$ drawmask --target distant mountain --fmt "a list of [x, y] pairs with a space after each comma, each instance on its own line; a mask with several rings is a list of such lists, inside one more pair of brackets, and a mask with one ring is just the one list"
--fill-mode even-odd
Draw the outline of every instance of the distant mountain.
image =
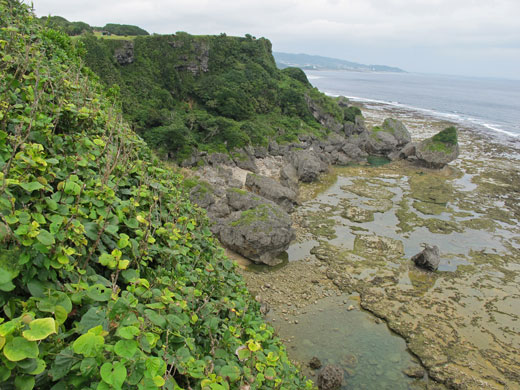
[[297, 54], [277, 52], [273, 52], [273, 55], [279, 68], [296, 67], [307, 70], [342, 70], [368, 72], [406, 72], [400, 68], [381, 65], [367, 65], [334, 58], [325, 57], [321, 56], [304, 54]]

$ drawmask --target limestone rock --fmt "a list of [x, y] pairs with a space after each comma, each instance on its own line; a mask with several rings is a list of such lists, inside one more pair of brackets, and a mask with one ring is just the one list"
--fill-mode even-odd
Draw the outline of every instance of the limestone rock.
[[327, 166], [316, 154], [311, 151], [302, 150], [298, 150], [291, 153], [289, 158], [292, 164], [296, 169], [299, 180], [303, 182], [312, 182], [318, 179], [319, 174], [327, 171]]
[[[439, 169], [444, 167], [444, 166], [458, 157], [460, 152], [457, 140], [457, 133], [455, 128], [451, 127], [444, 130], [434, 136], [419, 143], [416, 148], [416, 156], [421, 163], [427, 167]], [[446, 143], [443, 136], [448, 130], [454, 134], [453, 139]]]
[[376, 126], [369, 131], [369, 134], [367, 146], [369, 153], [387, 156], [395, 152], [411, 141], [411, 136], [405, 126], [401, 121], [387, 117], [381, 126]]
[[121, 47], [115, 50], [114, 55], [115, 60], [117, 61], [119, 65], [126, 65], [130, 64], [134, 62], [134, 42], [132, 41], [124, 41], [124, 45]]
[[286, 187], [291, 188], [294, 192], [298, 193], [298, 175], [295, 167], [291, 163], [287, 163], [283, 165], [280, 171], [280, 183]]
[[341, 131], [343, 129], [343, 125], [324, 109], [315, 101], [307, 94], [305, 96], [305, 100], [309, 109], [316, 120], [322, 125], [332, 131], [337, 132]]
[[439, 249], [436, 245], [432, 246], [425, 244], [424, 246], [424, 250], [417, 254], [412, 257], [411, 259], [417, 266], [428, 270], [433, 271], [437, 270], [440, 262], [440, 253]]
[[227, 193], [228, 206], [233, 210], [228, 217], [217, 221], [219, 238], [223, 245], [256, 262], [275, 265], [281, 261], [276, 256], [285, 251], [294, 237], [291, 218], [281, 207], [269, 200], [249, 192], [231, 188]]
[[268, 177], [249, 173], [247, 175], [245, 184], [248, 189], [255, 193], [275, 202], [288, 212], [292, 212], [297, 203], [296, 199], [297, 195], [294, 191], [287, 187], [285, 187], [273, 179]]
[[326, 365], [319, 373], [317, 382], [319, 390], [337, 390], [341, 387], [343, 380], [343, 371], [340, 366], [334, 365]]
[[425, 371], [421, 366], [417, 365], [412, 365], [414, 366], [410, 366], [402, 371], [405, 375], [411, 378], [423, 378], [425, 374]]

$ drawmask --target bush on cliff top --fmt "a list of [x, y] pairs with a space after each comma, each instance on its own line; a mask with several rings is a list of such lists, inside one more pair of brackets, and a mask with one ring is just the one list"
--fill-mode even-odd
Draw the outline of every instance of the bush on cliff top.
[[179, 192], [181, 178], [161, 166], [144, 142], [131, 131], [122, 119], [115, 100], [105, 95], [89, 70], [82, 67], [76, 50], [64, 34], [41, 27], [25, 6], [15, 1], [0, 0], [0, 275], [0, 388], [5, 389], [192, 389], [215, 390], [244, 388], [257, 389], [310, 389], [289, 361], [282, 345], [260, 316], [258, 305], [249, 295], [243, 282], [212, 237], [205, 216]]

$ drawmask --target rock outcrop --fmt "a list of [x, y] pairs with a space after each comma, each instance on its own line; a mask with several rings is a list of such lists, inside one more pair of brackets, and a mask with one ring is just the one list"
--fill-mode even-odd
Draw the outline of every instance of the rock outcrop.
[[275, 202], [288, 212], [292, 212], [297, 202], [297, 196], [296, 192], [289, 188], [282, 185], [274, 179], [265, 176], [249, 173], [248, 172], [246, 179], [245, 186], [251, 191], [259, 195]]
[[232, 210], [229, 216], [218, 221], [219, 226], [218, 235], [223, 245], [256, 262], [271, 265], [275, 265], [282, 261], [275, 257], [287, 249], [290, 243], [295, 237], [290, 216], [279, 206], [271, 201], [254, 195], [246, 191], [232, 189], [227, 192], [228, 204]]
[[420, 163], [430, 168], [440, 169], [458, 157], [460, 152], [457, 137], [457, 130], [453, 127], [448, 127], [434, 136], [419, 143], [416, 148], [416, 156]]
[[433, 271], [437, 270], [440, 262], [440, 253], [439, 249], [436, 245], [430, 246], [426, 244], [424, 246], [424, 250], [417, 254], [410, 259], [419, 267], [428, 270]]
[[375, 126], [370, 130], [367, 145], [367, 151], [371, 154], [387, 156], [401, 149], [412, 140], [409, 132], [401, 121], [387, 117], [381, 126]]
[[344, 373], [340, 366], [334, 365], [327, 365], [319, 372], [318, 376], [317, 383], [319, 390], [338, 390], [342, 386]]
[[320, 174], [327, 171], [327, 166], [318, 155], [311, 151], [303, 150], [299, 150], [291, 153], [289, 157], [290, 163], [295, 167], [298, 177], [299, 181], [306, 182], [312, 182], [316, 180]]
[[124, 41], [124, 43], [122, 47], [116, 49], [114, 53], [114, 57], [118, 64], [124, 66], [122, 65], [127, 65], [133, 63], [134, 61], [134, 42], [132, 41]]

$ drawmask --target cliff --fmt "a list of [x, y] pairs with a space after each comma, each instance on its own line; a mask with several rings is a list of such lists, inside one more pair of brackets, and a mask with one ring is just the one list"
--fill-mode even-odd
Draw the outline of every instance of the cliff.
[[113, 40], [87, 35], [81, 38], [86, 50], [85, 62], [108, 85], [119, 84], [124, 114], [137, 131], [151, 146], [180, 161], [190, 156], [194, 149], [209, 151], [227, 152], [249, 145], [267, 145], [269, 141], [288, 142], [297, 140], [298, 135], [309, 134], [323, 137], [344, 121], [345, 115], [334, 99], [327, 97], [311, 86], [303, 72], [295, 68], [280, 70], [276, 67], [269, 39], [250, 37], [229, 37], [224, 34], [217, 36], [195, 36], [182, 32], [171, 35], [136, 37], [132, 40]]

